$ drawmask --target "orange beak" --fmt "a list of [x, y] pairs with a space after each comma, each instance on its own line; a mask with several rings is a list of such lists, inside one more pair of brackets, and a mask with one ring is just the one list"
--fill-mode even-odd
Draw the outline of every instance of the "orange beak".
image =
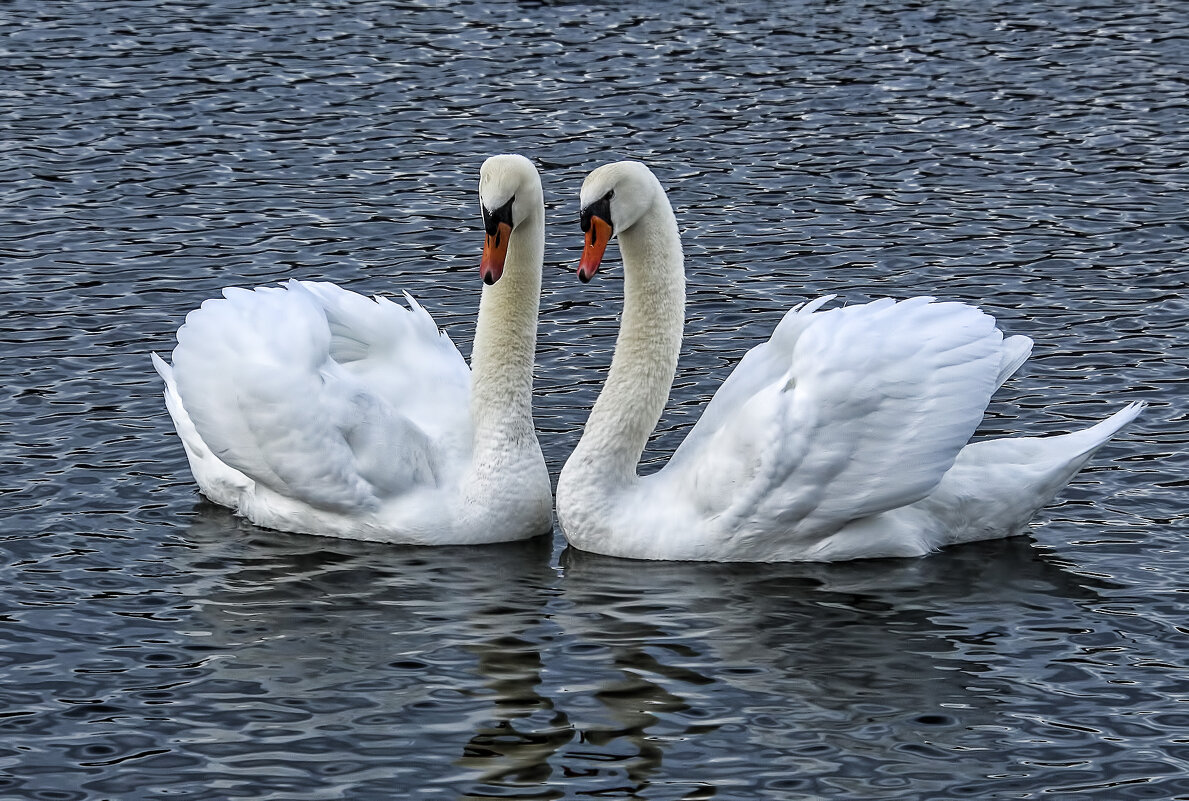
[[584, 247], [578, 267], [578, 277], [584, 283], [589, 282], [598, 270], [613, 231], [612, 225], [599, 216], [591, 216]]
[[512, 228], [508, 223], [500, 222], [496, 227], [495, 232], [486, 236], [480, 264], [481, 277], [485, 284], [491, 285], [500, 279], [504, 268], [510, 236]]

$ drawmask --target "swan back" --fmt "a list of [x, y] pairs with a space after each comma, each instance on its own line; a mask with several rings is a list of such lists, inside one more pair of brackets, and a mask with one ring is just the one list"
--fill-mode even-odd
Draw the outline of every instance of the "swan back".
[[[180, 329], [172, 360], [178, 391], [194, 427], [207, 447], [229, 466], [281, 496], [340, 513], [375, 510], [385, 498], [446, 479], [443, 470], [464, 456], [470, 447], [469, 384], [465, 362], [428, 316], [392, 303], [365, 298], [333, 285], [292, 282], [282, 288], [226, 289], [223, 299], [205, 302]], [[427, 376], [424, 384], [399, 379], [418, 372]], [[342, 363], [331, 355], [338, 349], [352, 356]], [[353, 311], [358, 324], [346, 328], [347, 312]]]

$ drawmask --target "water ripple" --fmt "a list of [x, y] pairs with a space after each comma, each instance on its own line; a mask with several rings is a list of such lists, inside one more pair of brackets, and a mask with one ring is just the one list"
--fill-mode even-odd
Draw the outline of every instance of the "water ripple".
[[[611, 798], [1171, 798], [1189, 795], [1184, 685], [1186, 417], [1186, 222], [1189, 22], [1177, 2], [1060, 4], [1015, 0], [992, 7], [699, 1], [680, 8], [558, 2], [219, 1], [138, 7], [102, 0], [57, 5], [14, 0], [1, 8], [0, 173], [1, 340], [0, 477], [6, 512], [0, 532], [0, 796], [55, 801], [170, 795], [176, 799]], [[482, 549], [384, 548], [264, 532], [198, 501], [146, 353], [168, 350], [183, 315], [224, 286], [323, 277], [368, 293], [411, 290], [467, 352], [477, 304], [475, 174], [485, 155], [510, 149], [531, 155], [543, 171], [549, 225], [538, 363], [538, 426], [554, 474], [574, 445], [614, 346], [622, 287], [616, 267], [585, 288], [575, 283], [577, 186], [590, 167], [622, 156], [648, 160], [668, 187], [684, 232], [691, 290], [686, 343], [670, 405], [645, 459], [663, 464], [739, 356], [766, 337], [784, 310], [812, 295], [837, 292], [845, 301], [926, 293], [977, 303], [1037, 342], [1034, 358], [998, 395], [979, 436], [1069, 430], [1139, 397], [1152, 404], [1137, 428], [1105, 450], [1041, 517], [1031, 537], [965, 547], [922, 560], [827, 566], [650, 565], [560, 551], [560, 537]]]

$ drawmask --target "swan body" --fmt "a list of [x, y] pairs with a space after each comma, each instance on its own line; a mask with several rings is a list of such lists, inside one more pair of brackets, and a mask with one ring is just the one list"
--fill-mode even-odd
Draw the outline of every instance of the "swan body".
[[407, 307], [381, 297], [367, 298], [329, 283], [293, 281], [279, 287], [228, 289], [186, 316], [170, 365], [153, 353], [153, 362], [164, 381], [166, 403], [202, 494], [262, 526], [287, 531], [394, 543], [465, 544], [524, 539], [552, 529], [550, 478], [533, 428], [531, 391], [543, 252], [543, 195], [538, 173], [526, 158], [509, 155], [489, 158], [481, 169], [479, 194], [488, 235], [480, 268], [484, 283], [470, 367], [427, 312], [406, 294]]
[[557, 485], [557, 516], [568, 542], [577, 549], [630, 558], [720, 561], [833, 561], [862, 558], [918, 556], [947, 545], [1014, 534], [1071, 479], [1101, 445], [1137, 416], [1144, 404], [1133, 403], [1091, 428], [1062, 436], [1002, 439], [968, 444], [994, 391], [1028, 358], [1032, 343], [1026, 336], [1003, 337], [992, 317], [968, 305], [922, 297], [824, 310], [830, 296], [788, 311], [769, 339], [746, 353], [670, 460], [659, 472], [639, 478], [636, 464], [667, 400], [680, 348], [684, 314], [683, 260], [675, 218], [660, 182], [642, 163], [620, 162], [596, 169], [584, 183], [581, 199], [587, 242], [579, 268], [580, 279], [591, 280], [610, 237], [618, 238], [624, 266], [625, 300], [621, 328], [608, 376], [574, 453], [564, 466]]

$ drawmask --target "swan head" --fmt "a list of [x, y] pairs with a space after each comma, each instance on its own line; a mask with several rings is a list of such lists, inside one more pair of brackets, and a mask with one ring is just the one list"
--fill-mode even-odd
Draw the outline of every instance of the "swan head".
[[578, 276], [584, 283], [590, 281], [600, 266], [606, 246], [612, 238], [634, 226], [665, 193], [658, 180], [648, 167], [638, 161], [622, 161], [604, 165], [591, 172], [584, 181], [580, 194], [581, 226], [585, 236], [585, 243], [578, 270]]
[[520, 155], [506, 154], [489, 157], [480, 169], [479, 196], [486, 236], [480, 264], [481, 277], [486, 285], [494, 284], [503, 274], [509, 242], [513, 232], [531, 216], [542, 213], [543, 195], [539, 174], [529, 159]]

